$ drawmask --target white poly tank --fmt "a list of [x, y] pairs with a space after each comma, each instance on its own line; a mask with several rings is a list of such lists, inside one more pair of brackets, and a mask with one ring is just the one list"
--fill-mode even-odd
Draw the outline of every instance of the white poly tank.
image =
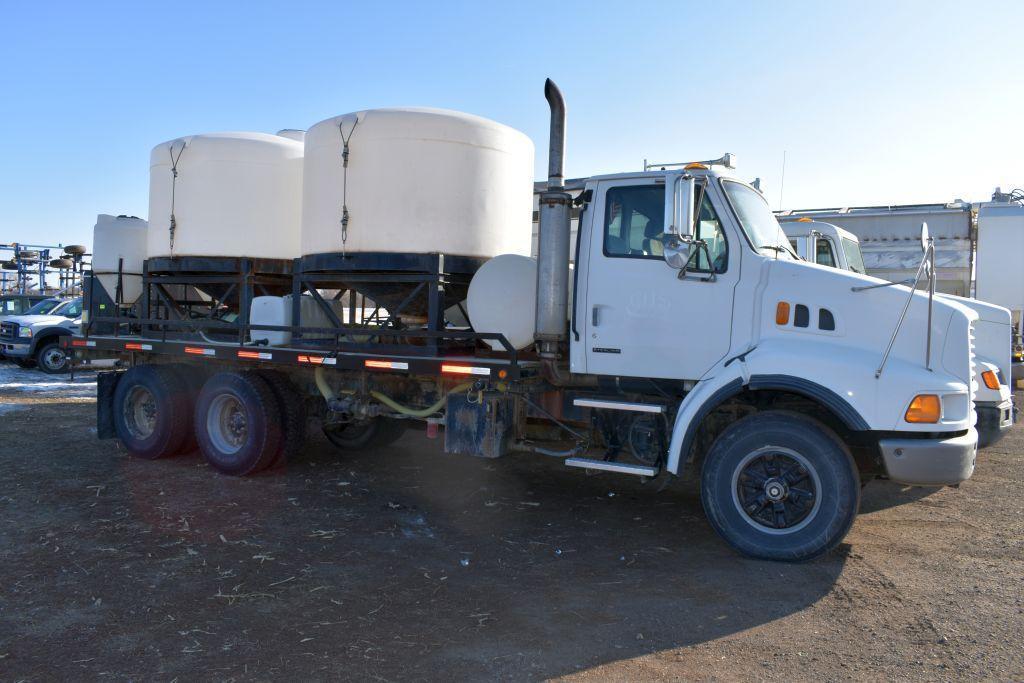
[[142, 280], [141, 276], [147, 248], [147, 221], [133, 216], [99, 214], [93, 232], [92, 268], [93, 272], [112, 300], [116, 297], [118, 274], [120, 269], [122, 290], [121, 299], [122, 303], [133, 303], [140, 296], [142, 289]]
[[[531, 140], [519, 131], [480, 117], [448, 110], [407, 108], [366, 110], [329, 119], [312, 126], [305, 135], [301, 254], [372, 252], [441, 253], [488, 258], [504, 253], [530, 255], [534, 152]], [[342, 242], [342, 219], [347, 212], [347, 238]], [[348, 143], [348, 166], [344, 168], [345, 139]]]
[[[515, 349], [520, 350], [534, 343], [535, 329], [537, 262], [531, 257], [513, 254], [504, 254], [491, 259], [482, 265], [473, 276], [468, 290], [467, 303], [469, 318], [474, 330], [479, 333], [501, 333]], [[505, 350], [498, 341], [486, 340], [494, 350]]]
[[[157, 145], [151, 152], [148, 258], [191, 255], [291, 259], [299, 256], [301, 211], [303, 143], [282, 136], [259, 133], [236, 132], [198, 135], [180, 138]], [[173, 240], [171, 233], [171, 214], [174, 218]]]

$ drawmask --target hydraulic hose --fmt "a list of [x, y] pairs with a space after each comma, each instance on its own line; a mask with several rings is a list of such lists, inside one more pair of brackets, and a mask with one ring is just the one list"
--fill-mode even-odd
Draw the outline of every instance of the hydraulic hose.
[[409, 408], [398, 403], [383, 393], [376, 391], [371, 391], [370, 395], [385, 405], [391, 408], [397, 412], [410, 417], [421, 418], [428, 417], [438, 412], [444, 404], [449, 394], [459, 391], [465, 390], [471, 387], [473, 383], [464, 383], [454, 387], [448, 392], [443, 395], [439, 400], [429, 407], [420, 409]]

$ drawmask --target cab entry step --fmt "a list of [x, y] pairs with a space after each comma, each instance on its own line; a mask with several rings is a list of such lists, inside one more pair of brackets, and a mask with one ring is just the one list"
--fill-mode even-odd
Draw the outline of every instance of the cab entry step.
[[573, 402], [574, 406], [591, 408], [640, 412], [661, 414], [665, 412], [665, 405], [656, 404], [624, 401], [611, 399], [595, 398], [576, 398]]
[[567, 466], [637, 475], [638, 476], [653, 477], [657, 475], [659, 471], [657, 467], [634, 464], [628, 464], [595, 459], [576, 457], [571, 457], [564, 461]]

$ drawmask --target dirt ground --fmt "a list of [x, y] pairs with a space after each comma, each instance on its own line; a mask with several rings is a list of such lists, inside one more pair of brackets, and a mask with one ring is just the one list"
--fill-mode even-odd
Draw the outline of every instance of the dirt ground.
[[559, 678], [580, 680], [1023, 679], [1024, 666], [1024, 428], [982, 454], [974, 477], [959, 489], [907, 489], [882, 481], [865, 488], [861, 515], [840, 551], [810, 564], [790, 565], [744, 559], [724, 546], [704, 520], [695, 487], [681, 484], [664, 489], [611, 474], [587, 475], [550, 460], [521, 455], [493, 461], [444, 454], [440, 444], [412, 431], [391, 447], [347, 458], [317, 435], [301, 460], [274, 474], [239, 480], [217, 475], [196, 454], [153, 463], [131, 459], [115, 441], [96, 441], [90, 377], [65, 387], [42, 375], [0, 367], [0, 680], [468, 680]]

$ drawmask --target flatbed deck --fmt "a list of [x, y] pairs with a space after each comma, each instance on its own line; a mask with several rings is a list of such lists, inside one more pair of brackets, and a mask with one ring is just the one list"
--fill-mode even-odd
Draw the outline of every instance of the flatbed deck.
[[294, 347], [275, 347], [183, 340], [167, 340], [140, 336], [88, 335], [68, 337], [63, 341], [67, 348], [99, 355], [116, 356], [131, 354], [138, 356], [157, 356], [294, 366], [324, 366], [347, 370], [367, 370], [415, 375], [433, 375], [437, 374], [509, 380], [522, 379], [538, 374], [540, 365], [537, 361], [510, 358], [466, 355], [446, 355], [430, 356], [403, 354], [377, 354]]

